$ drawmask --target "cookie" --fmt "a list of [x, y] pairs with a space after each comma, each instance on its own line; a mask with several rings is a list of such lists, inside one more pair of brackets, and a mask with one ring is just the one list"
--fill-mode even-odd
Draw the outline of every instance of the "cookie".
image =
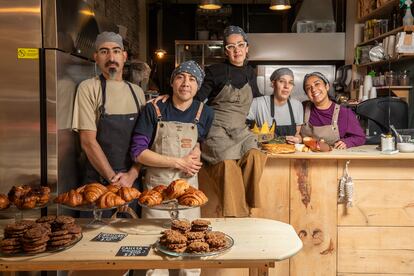
[[191, 227], [191, 225], [189, 221], [185, 219], [181, 219], [181, 220], [176, 219], [171, 222], [171, 228], [172, 230], [176, 230], [182, 233], [185, 233], [190, 231]]
[[191, 224], [193, 225], [191, 226], [198, 226], [202, 227], [203, 226], [207, 226], [207, 227], [211, 225], [211, 222], [207, 220], [199, 219], [195, 219], [197, 220], [193, 220]]
[[198, 253], [207, 252], [209, 251], [209, 244], [204, 242], [191, 242], [187, 247], [187, 251], [190, 252]]
[[78, 225], [74, 224], [72, 225], [70, 225], [67, 229], [68, 233], [71, 234], [78, 234], [82, 232], [82, 228]]
[[20, 245], [20, 240], [17, 238], [8, 238], [4, 239], [0, 241], [0, 245], [1, 247], [6, 246], [11, 246]]
[[224, 239], [225, 238], [225, 234], [223, 232], [217, 231], [211, 231], [206, 233], [205, 238], [206, 239], [220, 238]]
[[167, 248], [171, 250], [179, 249], [187, 246], [187, 244], [185, 243], [181, 244], [170, 244], [166, 245]]
[[223, 238], [214, 238], [210, 239], [207, 239], [207, 242], [210, 246], [210, 248], [220, 249], [226, 246], [227, 245], [227, 241]]
[[24, 251], [27, 252], [32, 251], [36, 251], [41, 249], [45, 249], [47, 244], [45, 243], [38, 245], [24, 245], [22, 246]]
[[195, 231], [197, 232], [190, 231], [185, 234], [188, 240], [200, 240], [204, 239], [205, 235], [205, 233], [203, 232], [199, 232]]
[[171, 243], [182, 244], [187, 242], [187, 238], [183, 235], [179, 233], [177, 234], [172, 234], [165, 237], [166, 243], [171, 244]]
[[69, 233], [68, 230], [57, 230], [59, 231], [54, 231], [50, 233], [50, 237], [52, 237], [66, 235]]
[[11, 254], [9, 255], [14, 254], [16, 254], [22, 252], [21, 248], [16, 248], [18, 249], [5, 250], [7, 249], [1, 249], [2, 253], [7, 254]]
[[76, 221], [75, 220], [73, 217], [61, 215], [56, 218], [54, 222], [58, 224], [72, 224]]
[[45, 244], [49, 239], [49, 235], [48, 237], [47, 235], [39, 239], [35, 240], [29, 240], [22, 238], [22, 240], [21, 240], [24, 245], [36, 245]]
[[49, 241], [49, 245], [53, 247], [54, 246], [59, 246], [59, 247], [67, 245], [71, 243], [72, 239], [70, 237], [69, 239], [65, 239], [52, 241]]
[[26, 220], [22, 220], [22, 221], [12, 224], [10, 224], [5, 227], [5, 231], [10, 232], [20, 232], [25, 230], [29, 228], [36, 223], [34, 221]]
[[31, 228], [25, 232], [23, 238], [29, 240], [35, 240], [40, 239], [47, 235], [49, 235], [49, 229], [46, 228], [42, 226], [38, 226]]
[[26, 253], [31, 254], [35, 254], [45, 252], [47, 247], [45, 246], [41, 247], [37, 248], [39, 249], [35, 249], [25, 250]]
[[44, 223], [48, 222], [49, 223], [53, 222], [56, 218], [56, 215], [46, 215], [48, 216], [44, 216], [36, 220], [37, 223]]
[[51, 237], [50, 240], [51, 241], [56, 241], [61, 240], [72, 239], [72, 234], [65, 234], [67, 235], [55, 236]]

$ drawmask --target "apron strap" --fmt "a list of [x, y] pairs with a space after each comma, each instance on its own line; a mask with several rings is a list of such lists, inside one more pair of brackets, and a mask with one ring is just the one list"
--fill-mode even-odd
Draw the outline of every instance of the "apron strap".
[[102, 95], [102, 104], [99, 108], [100, 115], [101, 115], [105, 114], [105, 110], [106, 96], [106, 80], [102, 73], [99, 77], [101, 83]]
[[276, 125], [276, 121], [274, 117], [275, 110], [274, 105], [274, 95], [273, 93], [270, 97], [270, 109], [272, 121], [272, 126], [269, 127], [273, 127], [273, 125]]
[[332, 118], [332, 123], [331, 123], [334, 130], [337, 130], [338, 128], [338, 120], [340, 108], [340, 105], [339, 105], [335, 103], [335, 106]]
[[139, 103], [136, 95], [133, 89], [131, 84], [127, 81], [124, 82], [129, 86], [129, 88], [131, 93], [134, 99], [136, 106], [137, 110], [137, 114], [139, 111]]
[[194, 121], [195, 124], [198, 124], [199, 120], [201, 116], [202, 111], [204, 106], [204, 103], [202, 102], [201, 101], [197, 112]]
[[312, 103], [308, 102], [305, 107], [304, 123], [304, 124], [308, 124], [310, 116], [311, 110], [311, 104]]
[[159, 121], [163, 120], [162, 119], [162, 116], [160, 110], [158, 106], [155, 102], [154, 100], [152, 103], [152, 104], [155, 110], [158, 122]]
[[291, 125], [295, 125], [296, 126], [295, 120], [292, 107], [290, 101], [290, 97], [287, 102], [288, 104], [289, 111], [291, 120]]

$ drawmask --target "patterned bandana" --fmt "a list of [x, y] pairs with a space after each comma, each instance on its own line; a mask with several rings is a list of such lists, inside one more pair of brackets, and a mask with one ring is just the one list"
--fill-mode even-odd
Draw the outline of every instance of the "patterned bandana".
[[233, 34], [240, 34], [246, 42], [248, 42], [247, 37], [247, 35], [242, 28], [239, 28], [241, 27], [231, 25], [231, 26], [226, 27], [223, 34], [224, 38], [224, 45], [226, 45], [226, 41], [227, 37]]
[[113, 32], [101, 32], [97, 37], [95, 43], [96, 50], [99, 50], [99, 48], [103, 43], [108, 42], [113, 42], [119, 45], [121, 49], [124, 49], [122, 37], [120, 35]]
[[270, 77], [270, 81], [278, 80], [281, 76], [287, 75], [292, 77], [292, 79], [294, 79], [294, 75], [292, 71], [288, 68], [280, 68], [276, 70], [275, 70]]
[[305, 84], [308, 78], [312, 76], [315, 76], [321, 79], [321, 80], [326, 84], [324, 85], [329, 84], [329, 80], [326, 77], [326, 76], [319, 72], [311, 72], [313, 73], [306, 74], [303, 81], [303, 89], [306, 93], [305, 86]]
[[200, 88], [203, 82], [205, 74], [203, 70], [195, 61], [191, 60], [182, 63], [177, 67], [174, 70], [171, 75], [170, 82], [171, 83], [172, 83], [176, 75], [181, 74], [179, 73], [185, 72], [190, 74], [195, 77], [198, 85], [198, 89]]

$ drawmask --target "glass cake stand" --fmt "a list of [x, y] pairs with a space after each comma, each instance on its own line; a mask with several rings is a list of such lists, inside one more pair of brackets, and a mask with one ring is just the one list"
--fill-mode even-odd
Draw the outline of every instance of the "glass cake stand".
[[50, 205], [54, 203], [50, 200], [47, 203], [43, 204], [37, 204], [34, 206], [36, 207], [23, 209], [24, 208], [19, 208], [13, 204], [11, 204], [8, 208], [2, 209], [0, 211], [0, 215], [5, 214], [3, 215], [7, 215], [7, 216], [12, 214], [16, 223], [24, 219], [23, 215], [25, 214], [23, 213], [28, 213], [32, 211], [37, 210], [50, 206]]
[[97, 228], [105, 226], [109, 224], [109, 222], [103, 220], [102, 217], [104, 211], [107, 211], [116, 209], [125, 206], [129, 205], [132, 201], [131, 201], [121, 205], [120, 205], [108, 208], [99, 208], [94, 204], [93, 203], [85, 205], [82, 205], [74, 207], [67, 205], [59, 203], [59, 205], [66, 209], [78, 211], [83, 212], [92, 212], [93, 214], [93, 219], [84, 226], [87, 228]]
[[162, 203], [158, 205], [150, 206], [143, 204], [139, 201], [138, 202], [139, 205], [145, 208], [161, 211], [164, 211], [169, 212], [170, 220], [163, 225], [164, 228], [170, 228], [171, 226], [171, 222], [174, 220], [179, 219], [179, 211], [187, 210], [204, 206], [206, 204], [195, 206], [191, 206], [181, 205], [179, 204], [177, 199], [172, 199], [170, 200], [166, 200], [162, 202]]

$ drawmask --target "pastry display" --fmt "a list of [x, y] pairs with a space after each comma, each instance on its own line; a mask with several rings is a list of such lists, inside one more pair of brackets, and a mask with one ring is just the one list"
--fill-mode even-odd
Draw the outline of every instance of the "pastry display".
[[285, 138], [286, 137], [277, 137], [269, 141], [261, 143], [261, 148], [269, 154], [280, 154], [293, 153], [296, 151], [295, 146], [294, 144], [287, 144]]
[[178, 204], [191, 207], [195, 207], [203, 205], [208, 202], [208, 198], [202, 191], [190, 186], [188, 182], [183, 179], [176, 179], [167, 186], [163, 185], [156, 185], [153, 189], [149, 190], [145, 190], [139, 197], [139, 202], [149, 207], [151, 207], [162, 204], [164, 201], [169, 202], [173, 201], [178, 202]]
[[69, 191], [59, 194], [54, 201], [58, 203], [73, 207], [85, 206], [93, 204], [99, 208], [112, 208], [118, 206], [124, 205], [126, 203], [138, 198], [140, 196], [140, 192], [136, 188], [132, 187], [123, 187], [113, 184], [106, 186], [99, 183], [91, 183]]
[[12, 255], [15, 254], [35, 254], [60, 249], [64, 249], [80, 240], [82, 233], [81, 227], [75, 224], [74, 218], [67, 216], [53, 216], [44, 216], [35, 221], [25, 220], [12, 224], [7, 225], [4, 230], [4, 237], [0, 242], [0, 251], [4, 254]]
[[309, 147], [311, 151], [316, 152], [327, 152], [332, 150], [332, 148], [322, 139], [318, 140], [311, 137], [304, 137], [303, 140], [303, 144], [304, 142], [305, 146]]
[[202, 219], [198, 219], [191, 222], [185, 219], [172, 220], [171, 229], [164, 231], [159, 241], [160, 246], [169, 251], [177, 253], [191, 253], [200, 254], [217, 251], [230, 248], [232, 244], [230, 244], [231, 239], [225, 233], [217, 231], [211, 231], [210, 221]]
[[6, 209], [13, 205], [20, 209], [32, 209], [36, 207], [41, 207], [49, 202], [50, 194], [50, 188], [46, 186], [37, 186], [33, 187], [28, 185], [24, 185], [20, 186], [13, 186], [10, 190], [7, 195], [4, 194], [0, 194], [0, 210]]

